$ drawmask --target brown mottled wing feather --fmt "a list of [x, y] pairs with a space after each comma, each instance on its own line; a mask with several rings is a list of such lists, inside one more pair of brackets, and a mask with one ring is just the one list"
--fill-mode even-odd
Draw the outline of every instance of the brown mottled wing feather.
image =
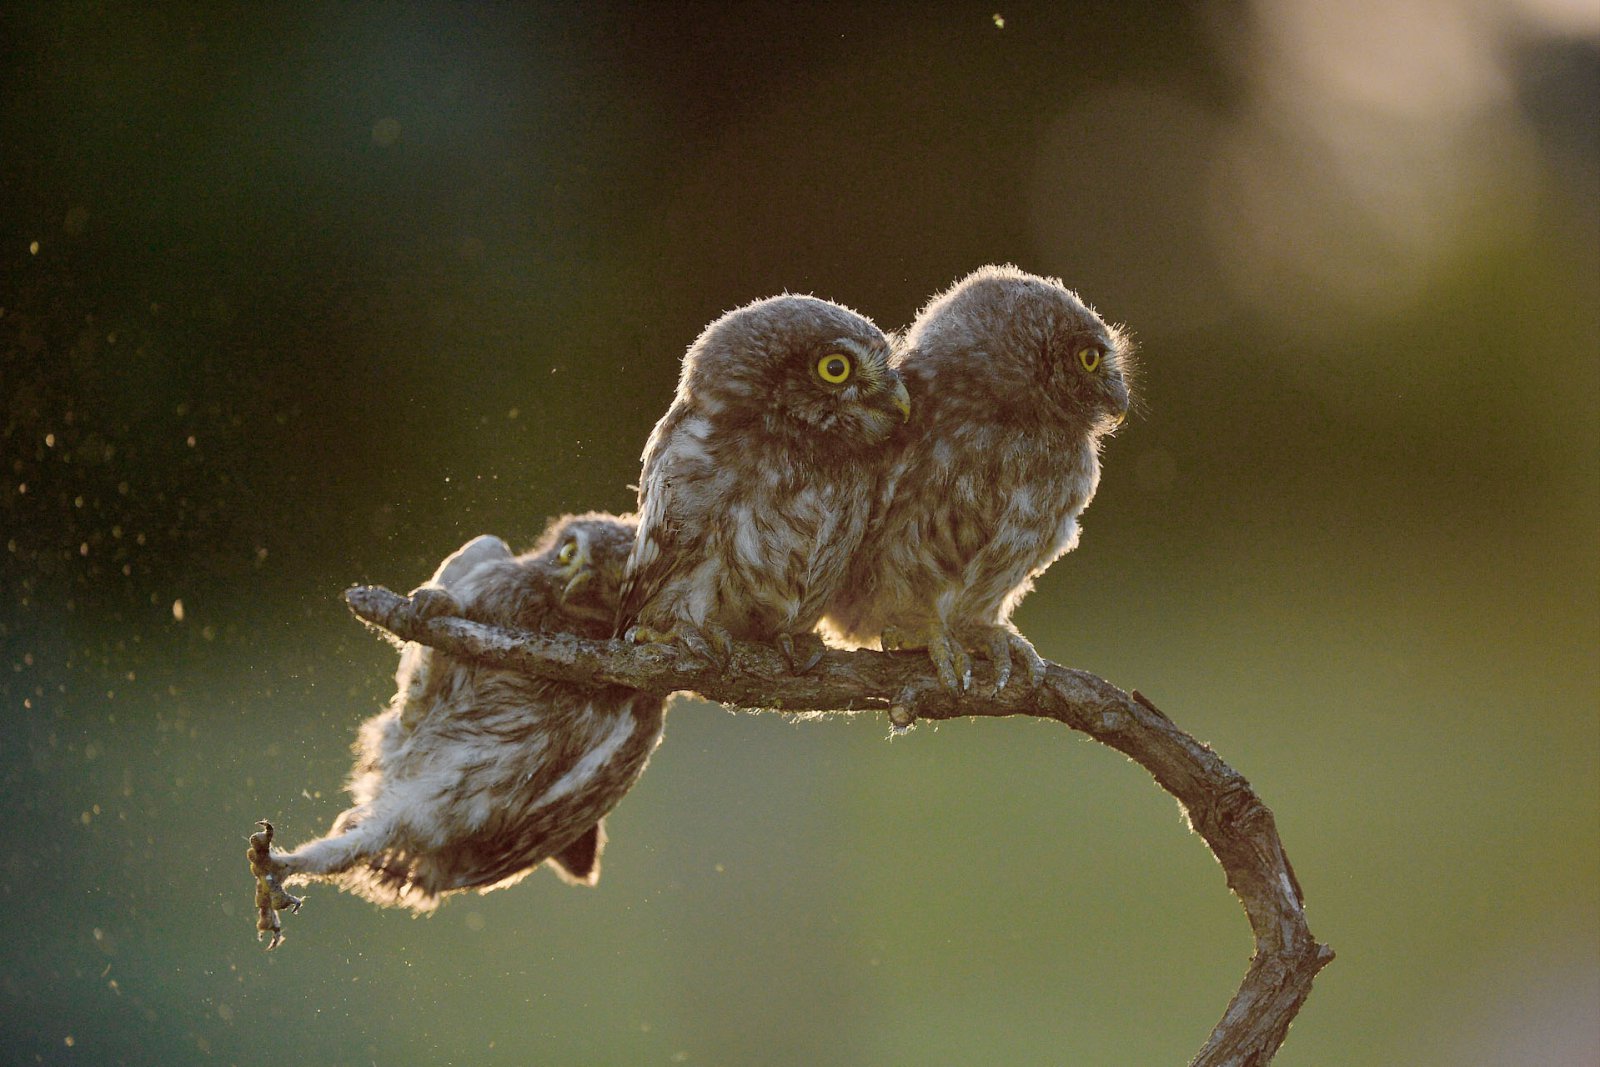
[[626, 563], [619, 593], [614, 635], [620, 637], [634, 624], [641, 609], [682, 565], [685, 556], [676, 549], [677, 527], [673, 517], [673, 460], [671, 444], [677, 427], [684, 420], [684, 413], [674, 407], [658, 422], [645, 448], [640, 484], [638, 526], [632, 550]]

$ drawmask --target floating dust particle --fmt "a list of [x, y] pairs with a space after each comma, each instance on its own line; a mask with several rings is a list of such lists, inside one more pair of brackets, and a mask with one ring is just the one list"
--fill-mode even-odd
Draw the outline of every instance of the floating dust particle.
[[176, 622], [183, 622], [185, 615], [184, 602], [180, 599], [175, 599], [172, 605], [172, 614]]
[[30, 243], [29, 248], [30, 254], [37, 255], [40, 248], [40, 243], [36, 240]]
[[371, 132], [372, 143], [381, 147], [387, 147], [397, 142], [402, 130], [402, 126], [398, 119], [391, 116], [378, 120], [373, 126]]
[[1005, 18], [999, 13], [994, 13], [991, 17], [993, 24], [999, 29], [1004, 29], [1005, 23]]

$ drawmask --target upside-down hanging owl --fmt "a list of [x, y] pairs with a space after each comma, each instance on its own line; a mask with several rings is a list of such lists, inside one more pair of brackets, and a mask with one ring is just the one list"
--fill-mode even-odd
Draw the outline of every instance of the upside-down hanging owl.
[[814, 629], [828, 599], [836, 593], [863, 538], [891, 432], [911, 414], [906, 389], [890, 364], [891, 342], [872, 322], [840, 305], [809, 296], [781, 295], [740, 307], [711, 323], [686, 352], [675, 399], [648, 439], [639, 486], [639, 530], [624, 578], [617, 630], [641, 641], [676, 641], [713, 663], [725, 664], [734, 640], [777, 643], [797, 670], [810, 666], [823, 647]]
[[[425, 646], [408, 643], [402, 651], [394, 699], [361, 727], [349, 789], [356, 804], [338, 817], [328, 835], [287, 852], [265, 852], [272, 832], [267, 829], [257, 878], [276, 884], [323, 879], [380, 904], [431, 911], [445, 894], [470, 888], [484, 891], [514, 884], [545, 861], [569, 883], [596, 884], [605, 837], [603, 819], [635, 783], [662, 734], [664, 710], [662, 698], [617, 686], [564, 683], [462, 661]], [[429, 583], [412, 593], [413, 610], [421, 619], [451, 613], [491, 624], [601, 638], [610, 633], [623, 569], [636, 530], [632, 520], [591, 513], [556, 520], [532, 552], [516, 557], [499, 537], [479, 537], [445, 560]], [[295, 899], [279, 892], [274, 907], [297, 906]], [[262, 914], [276, 938], [276, 918]]]
[[909, 388], [918, 417], [897, 434], [879, 509], [847, 578], [829, 604], [825, 627], [851, 644], [880, 639], [885, 648], [927, 647], [943, 684], [953, 689], [971, 686], [971, 652], [992, 659], [998, 688], [1011, 678], [1013, 659], [1020, 660], [1036, 685], [1046, 666], [1032, 644], [1009, 622], [1012, 611], [1048, 566], [1079, 543], [1078, 518], [1096, 493], [1102, 439], [1121, 424], [1130, 407], [1131, 346], [1122, 330], [1109, 324], [1057, 280], [1029, 274], [1009, 265], [979, 268], [930, 301], [909, 329], [895, 363]]

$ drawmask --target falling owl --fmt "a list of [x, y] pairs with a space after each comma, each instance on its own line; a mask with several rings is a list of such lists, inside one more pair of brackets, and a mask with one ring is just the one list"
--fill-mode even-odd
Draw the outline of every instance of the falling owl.
[[[569, 883], [596, 884], [605, 837], [603, 819], [635, 783], [663, 734], [663, 699], [623, 687], [566, 683], [462, 661], [425, 646], [410, 643], [403, 649], [394, 699], [361, 727], [349, 789], [356, 803], [336, 818], [331, 833], [288, 852], [262, 850], [261, 876], [277, 885], [323, 879], [380, 904], [431, 911], [447, 893], [469, 889], [486, 891], [515, 883], [544, 861]], [[600, 513], [556, 519], [532, 552], [515, 557], [500, 538], [478, 537], [443, 562], [431, 581], [412, 594], [413, 610], [422, 618], [455, 613], [487, 624], [604, 638], [612, 626], [623, 567], [636, 532], [633, 522]]]
[[1043, 570], [1079, 543], [1079, 517], [1096, 493], [1102, 440], [1121, 424], [1130, 406], [1131, 346], [1121, 329], [1110, 325], [1056, 279], [1030, 275], [1012, 266], [984, 266], [931, 300], [910, 327], [894, 362], [910, 391], [918, 417], [897, 433], [871, 529], [829, 604], [824, 629], [855, 645], [880, 639], [884, 648], [927, 648], [943, 685], [953, 689], [971, 686], [971, 652], [993, 661], [997, 688], [1006, 685], [1019, 659], [1033, 682], [1041, 681], [1046, 664], [1008, 618]]

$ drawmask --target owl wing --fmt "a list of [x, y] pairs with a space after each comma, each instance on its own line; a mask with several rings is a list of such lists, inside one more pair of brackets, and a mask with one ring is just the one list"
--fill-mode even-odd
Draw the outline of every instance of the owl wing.
[[679, 427], [686, 416], [675, 404], [655, 427], [645, 449], [639, 491], [638, 525], [632, 549], [625, 564], [620, 589], [613, 635], [621, 637], [634, 623], [640, 611], [680, 566], [681, 556], [676, 550], [680, 532], [675, 509], [675, 481], [683, 466], [683, 450], [678, 447]]
[[[426, 714], [430, 704], [425, 698], [434, 656], [432, 648], [412, 642], [402, 644], [396, 675], [396, 694], [390, 705], [400, 709], [401, 721], [413, 729]], [[430, 588], [442, 589], [457, 597], [469, 575], [488, 564], [513, 558], [511, 551], [504, 541], [492, 535], [482, 535], [465, 544], [441, 562], [429, 582], [411, 595]]]
[[508, 544], [498, 537], [490, 535], [480, 535], [459, 548], [441, 563], [432, 578], [431, 583], [452, 591], [468, 574], [482, 563], [514, 558]]

